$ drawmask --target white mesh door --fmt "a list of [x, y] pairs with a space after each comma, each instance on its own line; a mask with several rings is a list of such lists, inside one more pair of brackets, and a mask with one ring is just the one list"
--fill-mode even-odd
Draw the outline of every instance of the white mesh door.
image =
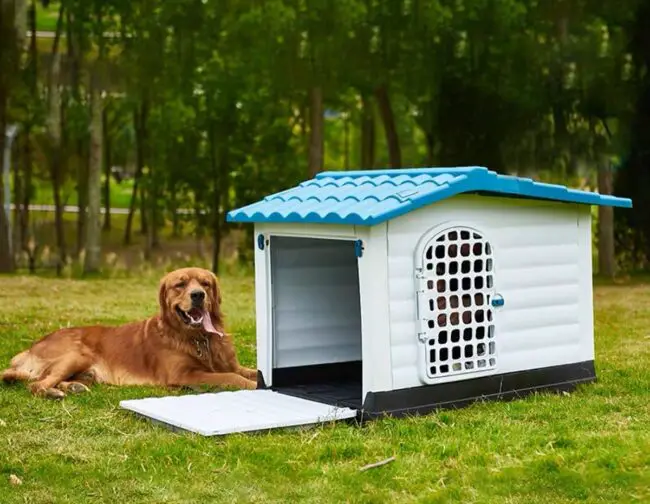
[[426, 375], [431, 379], [441, 377], [482, 371], [496, 367], [497, 359], [493, 308], [491, 303], [494, 292], [494, 271], [493, 252], [490, 243], [478, 232], [470, 228], [454, 227], [441, 232], [428, 241], [422, 250], [421, 266], [418, 270], [419, 285], [418, 294], [418, 309], [420, 321], [420, 340], [425, 346]]

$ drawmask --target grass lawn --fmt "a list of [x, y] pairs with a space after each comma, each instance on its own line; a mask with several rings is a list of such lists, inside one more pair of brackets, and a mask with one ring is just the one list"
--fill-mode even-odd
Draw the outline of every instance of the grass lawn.
[[[110, 199], [112, 208], [129, 208], [133, 187], [133, 179], [124, 180], [120, 183], [116, 182], [114, 178], [111, 178], [110, 187], [111, 185], [111, 195]], [[32, 204], [43, 205], [54, 205], [54, 198], [50, 182], [35, 181], [35, 192]], [[77, 194], [75, 187], [72, 183], [68, 183], [64, 189], [62, 197], [66, 205], [77, 205], [78, 201]], [[104, 180], [102, 175], [102, 192]]]
[[43, 7], [42, 2], [36, 2], [36, 11], [37, 15], [36, 20], [36, 27], [37, 31], [47, 31], [52, 32], [56, 31], [56, 27], [58, 19], [58, 15], [60, 6], [60, 2], [51, 2], [47, 7]]
[[[184, 433], [172, 433], [117, 408], [121, 399], [167, 394], [165, 390], [95, 386], [90, 394], [53, 402], [32, 398], [22, 386], [0, 387], [0, 503], [99, 502], [121, 503], [288, 502], [475, 502], [488, 503], [650, 502], [650, 285], [638, 284], [596, 287], [597, 359], [598, 382], [569, 395], [542, 395], [507, 403], [478, 404], [468, 408], [411, 419], [375, 421], [363, 428], [340, 424], [309, 429], [207, 439]], [[65, 324], [118, 323], [148, 315], [155, 310], [157, 275], [139, 279], [83, 281], [20, 277], [0, 278], [0, 366], [4, 367], [13, 355], [41, 335]], [[230, 277], [222, 279], [229, 325], [238, 340], [242, 362], [254, 366], [254, 314], [252, 278]], [[359, 467], [395, 455], [394, 463], [359, 473]], [[9, 484], [12, 473], [22, 480], [22, 485]]]

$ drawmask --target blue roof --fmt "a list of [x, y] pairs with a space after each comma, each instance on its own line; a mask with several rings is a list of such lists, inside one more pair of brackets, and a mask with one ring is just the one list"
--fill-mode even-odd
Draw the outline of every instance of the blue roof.
[[323, 172], [293, 188], [268, 196], [260, 201], [229, 212], [226, 219], [231, 222], [269, 222], [373, 225], [458, 194], [476, 192], [590, 205], [632, 207], [632, 200], [571, 189], [564, 186], [536, 182], [531, 179], [500, 175], [483, 167], [462, 167], [458, 168], [428, 168]]

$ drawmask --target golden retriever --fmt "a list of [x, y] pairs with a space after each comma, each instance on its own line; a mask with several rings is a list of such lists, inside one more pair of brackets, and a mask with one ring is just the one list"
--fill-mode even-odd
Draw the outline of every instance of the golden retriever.
[[3, 382], [27, 381], [33, 394], [54, 399], [63, 398], [66, 392], [75, 393], [89, 390], [87, 385], [94, 382], [118, 385], [185, 386], [207, 385], [247, 389], [256, 389], [257, 371], [243, 367], [239, 364], [232, 338], [224, 331], [219, 282], [212, 272], [198, 268], [184, 268], [171, 272], [161, 279], [159, 289], [160, 313], [150, 318], [116, 327], [92, 326], [60, 329], [47, 335], [13, 358], [9, 368], [1, 374]]

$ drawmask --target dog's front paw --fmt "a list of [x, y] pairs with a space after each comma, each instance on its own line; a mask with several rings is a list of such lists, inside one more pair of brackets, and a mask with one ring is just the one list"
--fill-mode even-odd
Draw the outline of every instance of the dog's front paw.
[[46, 387], [39, 382], [35, 382], [29, 385], [30, 390], [35, 396], [42, 397], [48, 399], [62, 399], [66, 396], [64, 392], [56, 388], [50, 387]]
[[78, 382], [70, 382], [64, 389], [65, 391], [70, 393], [75, 394], [90, 392], [90, 390], [87, 386], [82, 383]]
[[257, 382], [255, 381], [250, 380], [246, 380], [246, 383], [243, 388], [247, 390], [253, 390], [257, 389]]

